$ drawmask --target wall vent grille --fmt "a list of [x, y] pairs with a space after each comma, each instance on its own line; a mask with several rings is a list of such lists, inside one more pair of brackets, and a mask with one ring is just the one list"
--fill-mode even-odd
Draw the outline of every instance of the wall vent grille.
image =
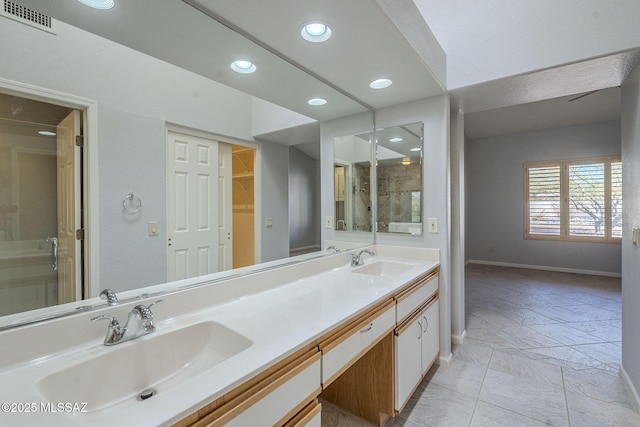
[[0, 15], [7, 17], [45, 31], [56, 34], [55, 24], [55, 20], [49, 16], [9, 0], [3, 0], [3, 7], [0, 11]]

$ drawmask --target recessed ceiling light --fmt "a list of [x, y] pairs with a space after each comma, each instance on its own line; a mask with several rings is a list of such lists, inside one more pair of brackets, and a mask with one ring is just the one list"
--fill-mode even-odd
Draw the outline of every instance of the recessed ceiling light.
[[399, 142], [403, 141], [403, 138], [399, 137], [394, 137], [389, 139], [389, 142], [394, 142], [392, 143]]
[[327, 104], [327, 102], [325, 99], [319, 98], [314, 98], [307, 101], [308, 104], [314, 106], [321, 106]]
[[417, 147], [413, 148], [411, 148], [410, 151], [415, 152], [421, 151], [421, 148]]
[[38, 131], [38, 135], [39, 134], [43, 136], [56, 136], [56, 133], [51, 131], [47, 131], [41, 130], [43, 131]]
[[392, 85], [392, 80], [384, 78], [383, 78], [372, 81], [369, 85], [370, 87], [374, 89], [383, 89], [388, 87]]
[[238, 73], [245, 74], [250, 74], [256, 71], [257, 68], [256, 68], [255, 64], [250, 61], [244, 60], [236, 60], [238, 61], [234, 61], [231, 65], [231, 69], [236, 72]]
[[114, 0], [77, 0], [79, 1], [83, 4], [84, 4], [90, 7], [98, 9], [110, 9], [114, 7]]
[[332, 35], [332, 31], [330, 27], [326, 24], [321, 22], [311, 22], [304, 25], [301, 30], [301, 36], [307, 41], [316, 43], [321, 42], [327, 41]]

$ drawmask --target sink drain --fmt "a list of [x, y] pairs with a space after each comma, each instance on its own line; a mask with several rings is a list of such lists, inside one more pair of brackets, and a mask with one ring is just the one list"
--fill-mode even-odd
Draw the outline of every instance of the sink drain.
[[154, 389], [149, 389], [145, 390], [138, 395], [137, 400], [142, 401], [149, 399], [157, 393]]

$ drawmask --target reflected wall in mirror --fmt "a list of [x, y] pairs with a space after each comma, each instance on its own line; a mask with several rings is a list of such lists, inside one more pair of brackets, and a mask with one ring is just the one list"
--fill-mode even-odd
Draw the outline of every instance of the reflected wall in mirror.
[[[56, 35], [1, 16], [0, 37], [14, 42], [0, 45], [3, 66], [0, 72], [0, 93], [52, 103], [81, 113], [85, 127], [85, 164], [83, 188], [87, 197], [82, 208], [84, 236], [81, 265], [86, 287], [78, 298], [93, 300], [61, 304], [59, 288], [38, 306], [8, 307], [0, 319], [0, 328], [75, 312], [76, 306], [105, 306], [98, 296], [102, 289], [112, 288], [122, 300], [153, 291], [167, 282], [168, 220], [167, 209], [167, 131], [169, 127], [211, 136], [224, 143], [256, 148], [253, 189], [241, 170], [233, 186], [248, 197], [252, 191], [256, 199], [243, 198], [232, 202], [244, 215], [254, 204], [255, 253], [245, 259], [235, 256], [241, 264], [289, 262], [291, 225], [296, 223], [296, 233], [308, 224], [313, 242], [299, 240], [298, 244], [320, 249], [320, 210], [314, 198], [306, 197], [307, 204], [296, 203], [289, 180], [292, 161], [301, 166], [300, 157], [306, 156], [306, 164], [319, 164], [319, 155], [304, 153], [296, 148], [308, 143], [320, 147], [320, 123], [367, 112], [367, 108], [242, 37], [184, 2], [148, 0], [122, 2], [105, 16], [72, 0], [18, 0], [23, 5], [56, 19]], [[1, 197], [0, 220], [5, 242], [17, 236], [16, 213], [16, 197], [5, 192]], [[261, 66], [254, 76], [236, 75], [228, 66], [238, 51], [249, 52]], [[51, 276], [49, 261], [51, 245], [38, 248], [55, 227], [49, 223], [48, 229], [29, 238], [29, 250], [36, 251], [47, 276]], [[123, 212], [123, 197], [131, 193], [143, 200], [144, 208], [134, 214]], [[308, 186], [295, 188], [302, 194], [320, 193], [320, 174], [305, 168], [314, 179]], [[307, 104], [309, 92], [329, 99], [326, 108], [314, 109]], [[22, 105], [11, 99], [6, 108], [8, 117], [19, 112]], [[0, 161], [0, 176], [10, 168], [5, 155]], [[149, 235], [149, 224], [157, 224], [157, 235]], [[239, 274], [263, 266], [243, 267]], [[56, 306], [14, 313], [50, 304]], [[189, 26], [178, 26], [174, 22], [190, 22]], [[265, 88], [278, 92], [271, 98]]]
[[423, 190], [422, 185], [423, 123], [415, 123], [376, 130], [377, 192], [377, 232], [383, 232], [422, 235]]
[[371, 132], [357, 134], [334, 138], [334, 185], [335, 215], [335, 231], [359, 231], [372, 232], [372, 218], [371, 207], [372, 203], [371, 184]]

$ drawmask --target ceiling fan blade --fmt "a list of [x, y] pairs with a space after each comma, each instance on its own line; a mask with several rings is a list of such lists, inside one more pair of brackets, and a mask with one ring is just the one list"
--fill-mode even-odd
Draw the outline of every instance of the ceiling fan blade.
[[584, 93], [573, 98], [568, 100], [567, 102], [571, 102], [582, 98], [597, 92], [601, 90], [602, 89], [599, 89]]

